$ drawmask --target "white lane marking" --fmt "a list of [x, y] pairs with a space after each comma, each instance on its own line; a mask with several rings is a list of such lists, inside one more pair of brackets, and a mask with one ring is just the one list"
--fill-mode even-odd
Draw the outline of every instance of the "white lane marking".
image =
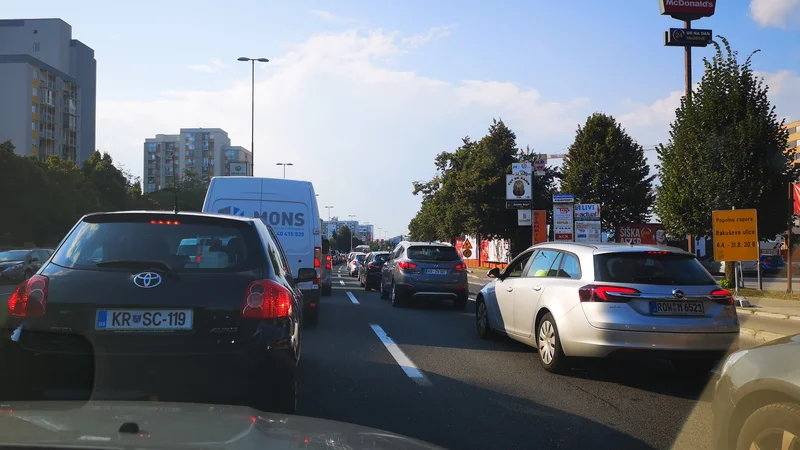
[[370, 326], [386, 348], [407, 376], [421, 386], [430, 386], [431, 382], [427, 379], [420, 369], [409, 359], [379, 325], [375, 324], [370, 324]]
[[344, 280], [340, 280], [340, 284], [343, 286], [345, 286], [345, 284]]
[[350, 299], [353, 304], [360, 304], [359, 302], [352, 293], [352, 292], [347, 291], [346, 293], [347, 295]]

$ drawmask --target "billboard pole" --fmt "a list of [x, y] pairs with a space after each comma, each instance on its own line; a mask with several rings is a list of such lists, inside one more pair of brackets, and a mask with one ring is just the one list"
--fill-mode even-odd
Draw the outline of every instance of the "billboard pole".
[[[685, 95], [687, 103], [691, 100], [692, 90], [692, 50], [691, 46], [684, 46], [685, 74]], [[696, 254], [694, 247], [694, 239], [691, 233], [687, 235], [687, 248], [689, 252]], [[684, 20], [684, 27], [687, 29], [691, 29], [691, 20]]]

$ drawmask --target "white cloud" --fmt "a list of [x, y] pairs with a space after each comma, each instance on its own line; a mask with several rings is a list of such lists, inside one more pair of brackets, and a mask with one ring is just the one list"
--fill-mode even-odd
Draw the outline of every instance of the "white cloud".
[[211, 60], [209, 64], [189, 65], [188, 68], [195, 71], [209, 73], [214, 73], [225, 67], [225, 65], [221, 59], [216, 58]]
[[[588, 99], [545, 97], [538, 91], [506, 82], [470, 80], [454, 82], [431, 78], [409, 71], [389, 69], [384, 62], [404, 55], [402, 40], [396, 33], [379, 31], [365, 32], [348, 31], [314, 36], [267, 64], [259, 65], [256, 72], [255, 151], [255, 173], [259, 176], [281, 177], [277, 162], [293, 162], [286, 175], [314, 182], [322, 204], [335, 206], [331, 214], [341, 216], [351, 215], [387, 230], [393, 236], [405, 231], [419, 204], [419, 198], [411, 195], [412, 181], [432, 177], [434, 156], [442, 151], [455, 149], [464, 135], [481, 138], [494, 117], [501, 117], [517, 133], [519, 145], [545, 146], [566, 140], [590, 112]], [[232, 82], [223, 91], [192, 91], [178, 90], [163, 93], [154, 100], [98, 100], [98, 145], [137, 174], [141, 174], [143, 141], [159, 133], [176, 133], [180, 127], [218, 127], [227, 130], [234, 144], [249, 147], [250, 135], [250, 76]]]
[[312, 10], [311, 13], [318, 18], [326, 21], [343, 24], [352, 23], [356, 21], [355, 19], [347, 17], [339, 16], [334, 14], [329, 11], [323, 10]]
[[426, 33], [409, 36], [402, 39], [402, 43], [406, 46], [413, 48], [422, 46], [426, 44], [450, 35], [453, 27], [449, 26], [439, 26], [430, 28]]
[[797, 26], [800, 22], [800, 0], [751, 0], [750, 5], [750, 16], [760, 25], [764, 27], [774, 27]]
[[769, 86], [769, 99], [776, 108], [776, 112], [779, 117], [784, 117], [789, 122], [800, 119], [800, 84], [800, 74], [786, 70], [775, 72], [756, 72], [756, 74], [764, 78], [765, 83]]

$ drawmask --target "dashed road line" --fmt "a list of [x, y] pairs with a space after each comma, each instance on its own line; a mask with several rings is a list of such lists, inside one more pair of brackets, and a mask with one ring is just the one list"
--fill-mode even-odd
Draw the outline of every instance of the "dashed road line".
[[410, 360], [390, 337], [386, 333], [378, 324], [371, 324], [369, 325], [398, 364], [408, 377], [421, 386], [431, 386], [431, 382], [427, 379], [420, 369]]
[[347, 291], [346, 293], [349, 298], [353, 304], [360, 304], [359, 302], [352, 293], [353, 292]]

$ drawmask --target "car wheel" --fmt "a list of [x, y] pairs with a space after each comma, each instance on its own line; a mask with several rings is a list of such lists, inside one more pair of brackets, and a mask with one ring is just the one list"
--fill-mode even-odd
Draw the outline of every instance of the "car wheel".
[[397, 291], [396, 284], [393, 282], [391, 286], [390, 297], [392, 307], [401, 307], [403, 302], [403, 299], [401, 298], [402, 294], [401, 293]]
[[735, 449], [740, 450], [778, 448], [800, 448], [800, 405], [792, 403], [775, 403], [764, 406], [757, 410], [747, 418], [738, 437]]
[[492, 332], [489, 324], [488, 309], [483, 298], [478, 297], [476, 304], [476, 323], [478, 334], [481, 339], [490, 339]]
[[555, 321], [551, 313], [547, 312], [541, 319], [537, 326], [536, 339], [539, 358], [543, 368], [550, 372], [557, 373], [563, 371], [566, 367], [566, 358], [561, 347], [560, 338]]
[[383, 281], [382, 280], [379, 284], [380, 298], [383, 300], [385, 300], [389, 298], [389, 296], [384, 287]]

